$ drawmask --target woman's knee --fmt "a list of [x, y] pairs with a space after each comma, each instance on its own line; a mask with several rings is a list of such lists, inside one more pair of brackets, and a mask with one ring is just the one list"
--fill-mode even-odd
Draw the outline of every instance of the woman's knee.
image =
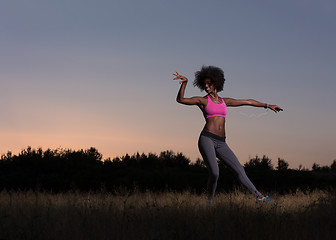
[[217, 181], [219, 177], [219, 172], [217, 171], [210, 171], [209, 174], [209, 176], [212, 180]]

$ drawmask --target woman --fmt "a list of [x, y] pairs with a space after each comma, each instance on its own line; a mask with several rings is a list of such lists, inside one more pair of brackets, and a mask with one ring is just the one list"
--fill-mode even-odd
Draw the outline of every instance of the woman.
[[188, 79], [176, 72], [174, 80], [180, 80], [181, 86], [176, 99], [178, 103], [189, 105], [197, 105], [202, 111], [206, 121], [205, 125], [200, 135], [198, 143], [199, 150], [209, 171], [209, 175], [207, 188], [208, 192], [208, 205], [212, 205], [219, 175], [219, 170], [216, 157], [225, 163], [229, 167], [230, 167], [237, 176], [239, 180], [251, 193], [257, 197], [257, 200], [262, 201], [267, 200], [273, 202], [268, 196], [264, 197], [255, 187], [247, 176], [243, 167], [239, 162], [237, 158], [225, 142], [226, 137], [225, 128], [225, 119], [227, 112], [227, 106], [237, 107], [238, 106], [247, 105], [259, 107], [269, 108], [275, 112], [282, 111], [282, 109], [276, 105], [271, 105], [259, 102], [253, 99], [241, 100], [230, 98], [222, 98], [218, 96], [218, 92], [222, 91], [225, 80], [223, 70], [217, 67], [211, 66], [203, 66], [201, 70], [195, 73], [195, 78], [193, 85], [198, 87], [201, 91], [205, 90], [208, 94], [203, 97], [196, 96], [198, 97], [185, 98], [184, 94]]

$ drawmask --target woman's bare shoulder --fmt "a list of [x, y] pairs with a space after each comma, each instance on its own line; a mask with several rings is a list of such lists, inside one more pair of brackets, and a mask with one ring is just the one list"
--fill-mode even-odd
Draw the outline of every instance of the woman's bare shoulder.
[[228, 97], [222, 98], [224, 101], [226, 105], [229, 105], [230, 103], [233, 99]]
[[201, 103], [201, 104], [206, 105], [207, 103], [207, 95], [205, 96], [195, 96], [194, 98], [198, 99]]
[[191, 98], [195, 100], [200, 104], [197, 104], [201, 107], [203, 107], [207, 105], [207, 100], [208, 102], [207, 98], [207, 94], [206, 96], [195, 96]]

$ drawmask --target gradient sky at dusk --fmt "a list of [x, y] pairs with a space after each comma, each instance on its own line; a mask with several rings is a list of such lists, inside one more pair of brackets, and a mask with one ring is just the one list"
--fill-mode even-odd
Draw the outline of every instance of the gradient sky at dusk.
[[281, 106], [285, 111], [276, 114], [270, 110], [250, 107], [229, 108], [227, 118], [227, 142], [242, 164], [255, 155], [267, 155], [276, 163], [278, 157], [285, 159], [291, 168], [296, 168], [301, 164], [309, 169], [315, 161], [321, 165], [330, 165], [336, 157], [336, 99], [335, 95], [336, 85], [336, 2], [331, 0], [242, 1], [238, 0], [220, 1], [146, 0], [142, 1], [74, 0], [3, 0], [0, 6], [0, 82], [0, 155], [9, 151], [17, 153], [28, 146], [54, 149], [58, 147], [77, 149], [95, 147], [102, 153], [104, 158], [136, 153], [159, 153], [166, 150], [182, 152], [194, 162], [200, 155], [197, 148], [198, 136], [205, 122], [201, 112], [197, 107], [178, 104], [175, 100], [180, 84], [172, 80], [175, 70], [189, 78], [186, 97], [206, 95], [192, 85], [194, 74], [203, 65], [214, 65], [224, 69], [226, 80], [224, 90], [219, 96], [241, 99], [252, 99]]

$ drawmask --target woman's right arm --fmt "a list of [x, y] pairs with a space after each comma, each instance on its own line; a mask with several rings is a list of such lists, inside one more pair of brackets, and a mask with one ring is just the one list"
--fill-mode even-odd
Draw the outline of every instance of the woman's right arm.
[[178, 80], [178, 79], [182, 80], [180, 82], [181, 86], [177, 95], [176, 101], [179, 103], [187, 105], [198, 105], [200, 106], [204, 102], [204, 98], [200, 97], [185, 98], [184, 96], [185, 90], [188, 80], [187, 78], [181, 75], [176, 72], [176, 74], [172, 74], [176, 76], [174, 79], [174, 80]]

